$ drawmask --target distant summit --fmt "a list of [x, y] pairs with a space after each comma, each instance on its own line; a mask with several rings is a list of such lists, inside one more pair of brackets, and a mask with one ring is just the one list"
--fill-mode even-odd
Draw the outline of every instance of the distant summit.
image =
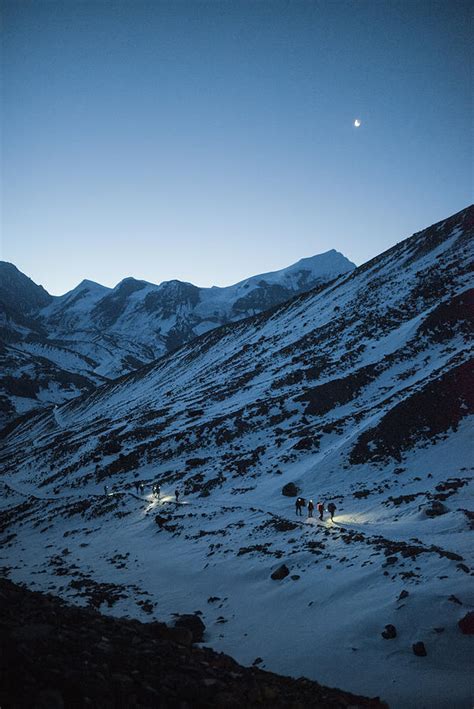
[[30, 278], [25, 275], [14, 265], [8, 262], [0, 261], [0, 313], [7, 311], [12, 315], [17, 314], [25, 315], [38, 310], [52, 301], [53, 297], [40, 285], [36, 285]]

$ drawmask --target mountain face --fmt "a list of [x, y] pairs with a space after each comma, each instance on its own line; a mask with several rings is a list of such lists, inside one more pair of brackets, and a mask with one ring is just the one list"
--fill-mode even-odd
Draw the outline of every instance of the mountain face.
[[0, 262], [0, 302], [2, 305], [2, 316], [9, 315], [20, 319], [21, 317], [37, 311], [51, 302], [52, 298], [42, 286], [36, 285], [33, 281], [23, 274], [12, 264], [5, 262]]
[[175, 280], [156, 285], [131, 278], [125, 279], [112, 290], [87, 279], [62, 297], [52, 297], [9, 263], [0, 264], [0, 311], [1, 325], [0, 360], [3, 374], [0, 380], [0, 426], [17, 415], [37, 407], [60, 403], [92, 390], [98, 385], [138, 368], [173, 350], [197, 336], [220, 325], [259, 313], [353, 269], [355, 265], [335, 250], [303, 260], [281, 271], [256, 276], [226, 288], [202, 288]]
[[[392, 707], [469, 706], [468, 612], [472, 609], [472, 483], [471, 434], [474, 409], [472, 339], [474, 206], [469, 208], [418, 233], [355, 270], [259, 315], [212, 330], [163, 358], [56, 409], [34, 413], [4, 431], [1, 564], [13, 580], [83, 603], [107, 604], [112, 613], [167, 621], [175, 613], [199, 613], [206, 626], [205, 642], [236, 657], [239, 662], [295, 676], [304, 676], [360, 694], [383, 696]], [[322, 521], [317, 513], [298, 515], [293, 494], [325, 504]], [[337, 506], [333, 522], [326, 511], [329, 501]], [[159, 500], [151, 492], [155, 481], [162, 487]], [[147, 285], [128, 296], [143, 299]]]

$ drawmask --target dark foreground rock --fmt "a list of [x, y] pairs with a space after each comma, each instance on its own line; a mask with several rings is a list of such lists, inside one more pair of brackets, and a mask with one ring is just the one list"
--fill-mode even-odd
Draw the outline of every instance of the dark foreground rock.
[[180, 627], [188, 629], [191, 633], [193, 642], [202, 642], [205, 630], [205, 626], [203, 622], [198, 615], [194, 614], [184, 614], [179, 616], [175, 622], [175, 627]]
[[252, 667], [248, 668], [239, 665], [230, 657], [206, 648], [196, 648], [191, 645], [191, 633], [183, 628], [171, 628], [156, 622], [144, 624], [139, 621], [106, 617], [93, 610], [67, 606], [57, 598], [26, 590], [0, 578], [0, 706], [4, 709], [82, 709], [89, 706], [107, 709], [151, 708], [170, 709], [265, 707], [309, 707], [326, 708], [387, 707], [377, 699], [368, 699], [335, 689], [329, 689], [309, 680], [284, 677]]

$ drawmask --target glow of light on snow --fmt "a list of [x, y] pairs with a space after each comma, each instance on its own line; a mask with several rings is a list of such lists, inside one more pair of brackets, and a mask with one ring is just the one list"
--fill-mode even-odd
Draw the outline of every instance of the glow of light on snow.
[[360, 119], [355, 119], [353, 124], [356, 128], [360, 127], [361, 123]]

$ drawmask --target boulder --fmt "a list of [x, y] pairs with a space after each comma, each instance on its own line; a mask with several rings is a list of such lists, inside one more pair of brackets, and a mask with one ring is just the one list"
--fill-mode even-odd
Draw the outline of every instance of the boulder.
[[274, 580], [281, 580], [284, 578], [289, 575], [289, 571], [288, 567], [284, 564], [279, 567], [271, 574], [271, 578]]
[[385, 630], [381, 633], [383, 638], [386, 639], [393, 639], [397, 637], [397, 632], [395, 626], [391, 624], [387, 624], [385, 627]]
[[184, 614], [179, 616], [175, 622], [175, 627], [180, 628], [184, 628], [188, 629], [191, 633], [193, 642], [201, 642], [205, 631], [205, 626], [203, 622], [198, 615], [194, 614]]
[[474, 634], [474, 611], [470, 611], [458, 622], [458, 626], [463, 634], [470, 634], [468, 635]]
[[439, 501], [438, 500], [434, 500], [429, 507], [425, 508], [425, 515], [431, 518], [445, 514], [448, 512], [448, 508]]
[[298, 488], [294, 482], [290, 482], [286, 484], [285, 484], [282, 489], [282, 495], [290, 497], [296, 497], [298, 494], [299, 489]]
[[427, 656], [427, 652], [424, 643], [421, 641], [415, 642], [412, 646], [413, 653], [417, 656], [422, 657]]

